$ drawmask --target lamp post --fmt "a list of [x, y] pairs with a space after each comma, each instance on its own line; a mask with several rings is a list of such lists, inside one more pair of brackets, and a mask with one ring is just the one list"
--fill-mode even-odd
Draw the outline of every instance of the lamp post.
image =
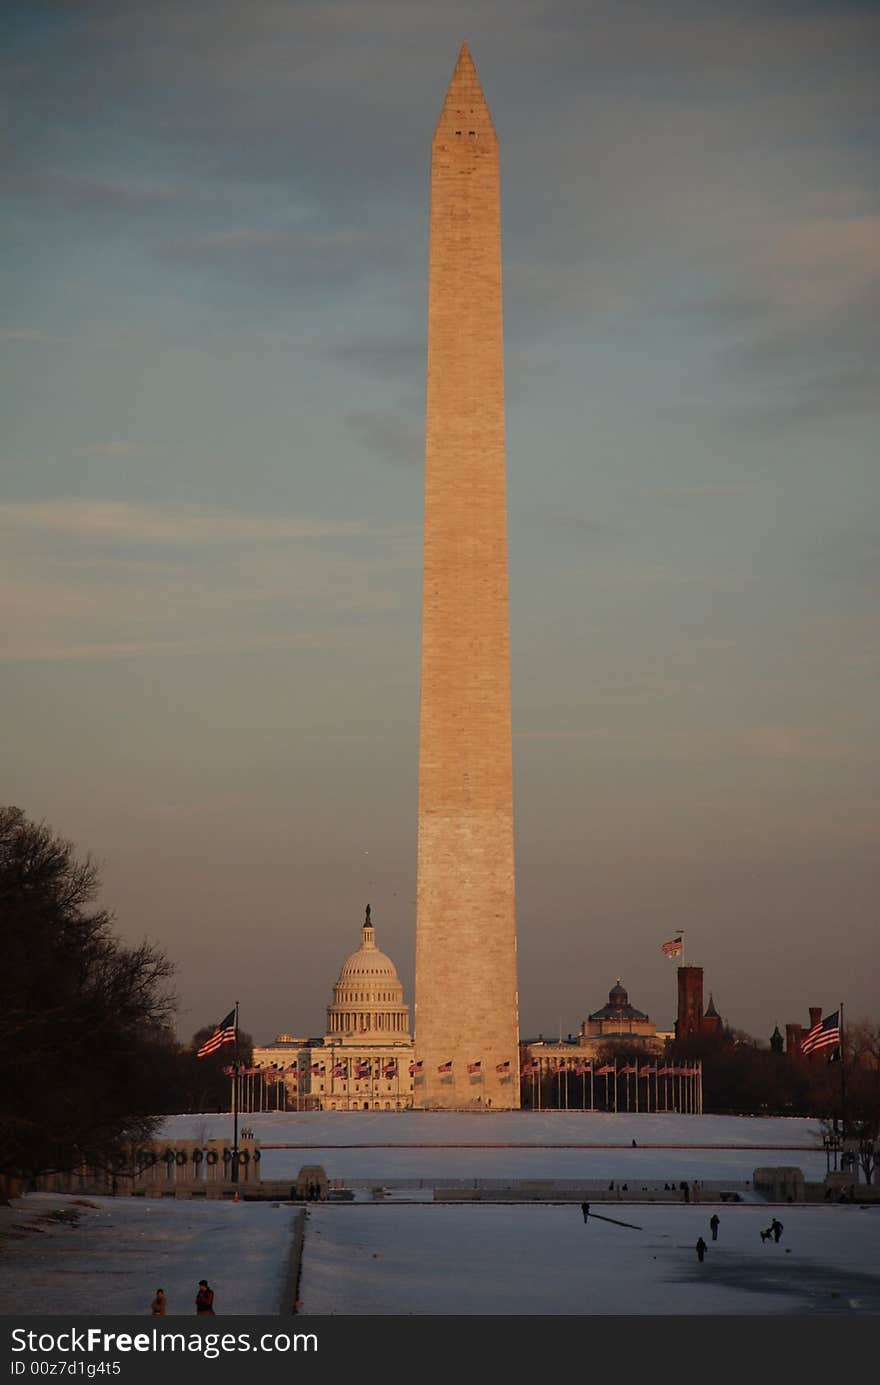
[[832, 1158], [833, 1160], [833, 1171], [838, 1172], [838, 1160], [842, 1145], [842, 1139], [836, 1131], [831, 1131], [823, 1136], [823, 1143], [826, 1154], [826, 1173], [832, 1172]]

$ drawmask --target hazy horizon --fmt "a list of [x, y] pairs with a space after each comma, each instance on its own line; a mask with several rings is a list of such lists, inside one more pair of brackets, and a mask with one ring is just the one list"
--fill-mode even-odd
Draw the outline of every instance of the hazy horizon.
[[7, 407], [0, 501], [3, 610], [0, 793], [102, 863], [103, 897], [126, 939], [155, 938], [178, 962], [183, 1037], [241, 1003], [241, 1024], [263, 1043], [282, 1030], [318, 1036], [341, 963], [357, 946], [365, 904], [413, 1002], [428, 175], [431, 137], [462, 38], [469, 41], [499, 137], [502, 173], [513, 723], [521, 1033], [568, 1034], [604, 1002], [617, 976], [661, 1029], [672, 1026], [676, 969], [659, 948], [680, 927], [726, 1022], [764, 1038], [816, 1005], [877, 1019], [880, 502], [880, 196], [876, 182], [879, 13], [862, 3], [698, 3], [412, 0], [157, 0], [150, 6], [39, 0], [4, 6], [2, 64], [9, 116], [0, 344]]

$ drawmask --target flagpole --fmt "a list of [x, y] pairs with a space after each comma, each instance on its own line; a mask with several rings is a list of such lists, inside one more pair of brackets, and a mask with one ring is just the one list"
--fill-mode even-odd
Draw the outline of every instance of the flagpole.
[[[233, 1112], [234, 1124], [232, 1158], [232, 1183], [238, 1183], [238, 1110], [237, 1081], [233, 1080]], [[239, 1060], [238, 1020], [239, 1016], [239, 1001], [235, 1002], [235, 1066], [238, 1067]]]
[[841, 1113], [842, 1139], [845, 1140], [847, 1131], [846, 1110], [845, 1059], [844, 1038], [844, 1009], [843, 1002], [839, 1004], [839, 1041], [841, 1076]]

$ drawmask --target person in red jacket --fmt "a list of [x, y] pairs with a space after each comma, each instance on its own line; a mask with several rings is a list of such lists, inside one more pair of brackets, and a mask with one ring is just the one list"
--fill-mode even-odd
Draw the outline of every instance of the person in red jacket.
[[215, 1315], [213, 1306], [214, 1298], [214, 1292], [209, 1286], [207, 1281], [203, 1279], [199, 1281], [199, 1285], [195, 1303], [197, 1315]]

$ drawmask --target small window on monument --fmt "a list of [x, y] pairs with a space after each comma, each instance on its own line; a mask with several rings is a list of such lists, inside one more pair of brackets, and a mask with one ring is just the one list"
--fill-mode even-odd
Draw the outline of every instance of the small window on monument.
[[469, 133], [469, 137], [476, 137], [476, 131], [474, 130], [469, 130], [468, 135]]

